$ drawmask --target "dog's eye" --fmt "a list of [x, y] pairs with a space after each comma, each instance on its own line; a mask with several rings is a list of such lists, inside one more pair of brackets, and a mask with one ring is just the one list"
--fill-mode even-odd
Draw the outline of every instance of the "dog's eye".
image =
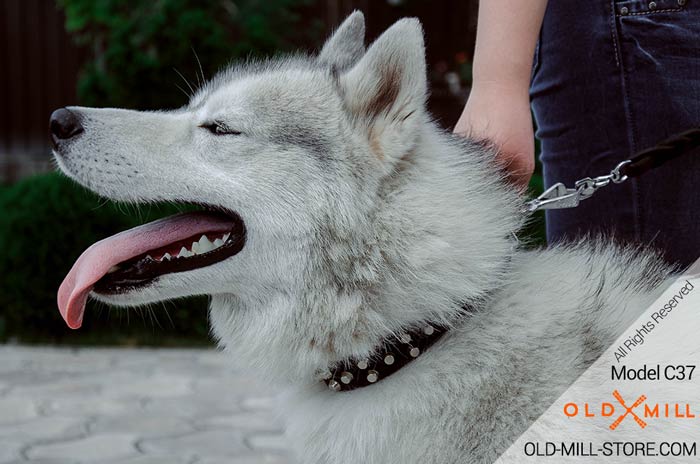
[[229, 128], [219, 122], [212, 122], [210, 123], [201, 124], [199, 127], [203, 128], [207, 130], [211, 133], [215, 135], [241, 135], [241, 132]]

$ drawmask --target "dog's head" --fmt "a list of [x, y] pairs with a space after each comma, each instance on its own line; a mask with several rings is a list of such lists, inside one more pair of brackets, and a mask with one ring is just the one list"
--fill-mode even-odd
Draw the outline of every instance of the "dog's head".
[[[326, 353], [339, 350], [338, 325], [346, 325], [348, 340], [361, 338], [358, 323], [386, 329], [392, 325], [370, 311], [362, 311], [384, 281], [400, 282], [396, 276], [387, 278], [387, 271], [408, 272], [430, 260], [426, 255], [455, 245], [430, 223], [445, 214], [460, 215], [464, 212], [435, 213], [436, 202], [453, 201], [430, 189], [416, 172], [420, 157], [433, 158], [451, 142], [432, 125], [425, 110], [426, 74], [422, 28], [415, 18], [398, 21], [365, 50], [363, 16], [354, 12], [325, 44], [319, 55], [245, 64], [225, 70], [196, 92], [187, 106], [174, 111], [152, 112], [71, 107], [53, 113], [51, 123], [55, 157], [62, 171], [79, 183], [110, 199], [138, 203], [165, 201], [201, 204], [203, 211], [179, 215], [127, 231], [93, 245], [78, 260], [59, 290], [59, 307], [70, 327], [80, 327], [87, 295], [114, 305], [130, 306], [195, 294], [208, 294], [214, 297], [212, 318], [221, 337], [224, 326], [245, 325], [259, 337], [269, 325], [287, 323], [309, 334], [308, 347], [323, 346]], [[448, 170], [467, 171], [461, 162], [447, 156], [447, 167], [422, 174], [433, 183], [445, 183]], [[473, 178], [467, 174], [458, 184], [478, 183], [477, 191], [495, 178], [475, 168]], [[243, 323], [233, 307], [248, 307]], [[487, 236], [474, 249], [484, 246], [492, 253]], [[323, 330], [304, 321], [322, 320]], [[511, 229], [497, 233], [499, 245]], [[456, 199], [467, 192], [450, 192]]]

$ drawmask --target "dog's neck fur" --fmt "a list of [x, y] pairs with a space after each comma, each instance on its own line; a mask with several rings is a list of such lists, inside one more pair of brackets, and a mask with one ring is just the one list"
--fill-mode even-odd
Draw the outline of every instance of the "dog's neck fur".
[[[332, 221], [334, 231], [319, 230], [318, 239], [301, 245], [310, 248], [304, 275], [294, 276], [287, 283], [291, 288], [254, 288], [247, 294], [213, 296], [211, 315], [216, 338], [244, 366], [253, 367], [272, 382], [315, 382], [314, 372], [336, 362], [352, 357], [360, 358], [368, 355], [385, 339], [426, 322], [451, 326], [459, 317], [462, 305], [480, 298], [504, 280], [508, 257], [514, 252], [513, 233], [520, 227], [522, 219], [516, 209], [519, 203], [513, 190], [505, 188], [489, 153], [474, 143], [437, 131], [426, 117], [425, 125], [416, 145], [397, 166], [401, 173], [384, 177], [374, 193], [374, 209], [354, 218]], [[448, 203], [455, 216], [427, 213], [435, 202]]]

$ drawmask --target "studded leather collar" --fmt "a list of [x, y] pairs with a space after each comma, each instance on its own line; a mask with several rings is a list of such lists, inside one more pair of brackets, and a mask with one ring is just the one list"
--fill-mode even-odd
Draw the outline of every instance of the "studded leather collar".
[[[392, 340], [385, 340], [380, 346], [368, 359], [349, 359], [338, 363], [326, 369], [317, 372], [318, 379], [326, 384], [329, 389], [336, 392], [349, 391], [376, 383], [396, 372], [414, 359], [420, 356], [443, 336], [449, 329], [438, 324], [427, 324], [422, 327], [410, 331], [399, 337]], [[468, 318], [478, 311], [478, 308], [486, 306], [491, 297], [498, 291], [497, 287], [488, 291], [481, 297], [462, 305], [461, 310], [462, 319]], [[510, 255], [505, 260], [504, 266], [509, 267], [511, 260]]]
[[391, 375], [419, 356], [440, 339], [448, 329], [435, 324], [431, 324], [409, 332], [392, 341], [385, 341], [381, 346], [370, 358], [357, 360], [347, 360], [339, 363], [334, 366], [319, 373], [319, 378], [333, 391], [348, 391], [373, 384]]

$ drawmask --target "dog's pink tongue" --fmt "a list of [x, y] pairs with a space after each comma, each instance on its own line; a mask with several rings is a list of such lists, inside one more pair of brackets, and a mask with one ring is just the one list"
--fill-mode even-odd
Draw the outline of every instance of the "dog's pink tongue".
[[193, 236], [207, 232], [227, 231], [234, 227], [234, 222], [224, 216], [205, 213], [186, 213], [162, 219], [128, 230], [93, 244], [79, 257], [60, 286], [57, 299], [60, 312], [69, 327], [75, 329], [81, 327], [87, 298], [95, 283], [108, 273], [113, 266], [147, 252]]

